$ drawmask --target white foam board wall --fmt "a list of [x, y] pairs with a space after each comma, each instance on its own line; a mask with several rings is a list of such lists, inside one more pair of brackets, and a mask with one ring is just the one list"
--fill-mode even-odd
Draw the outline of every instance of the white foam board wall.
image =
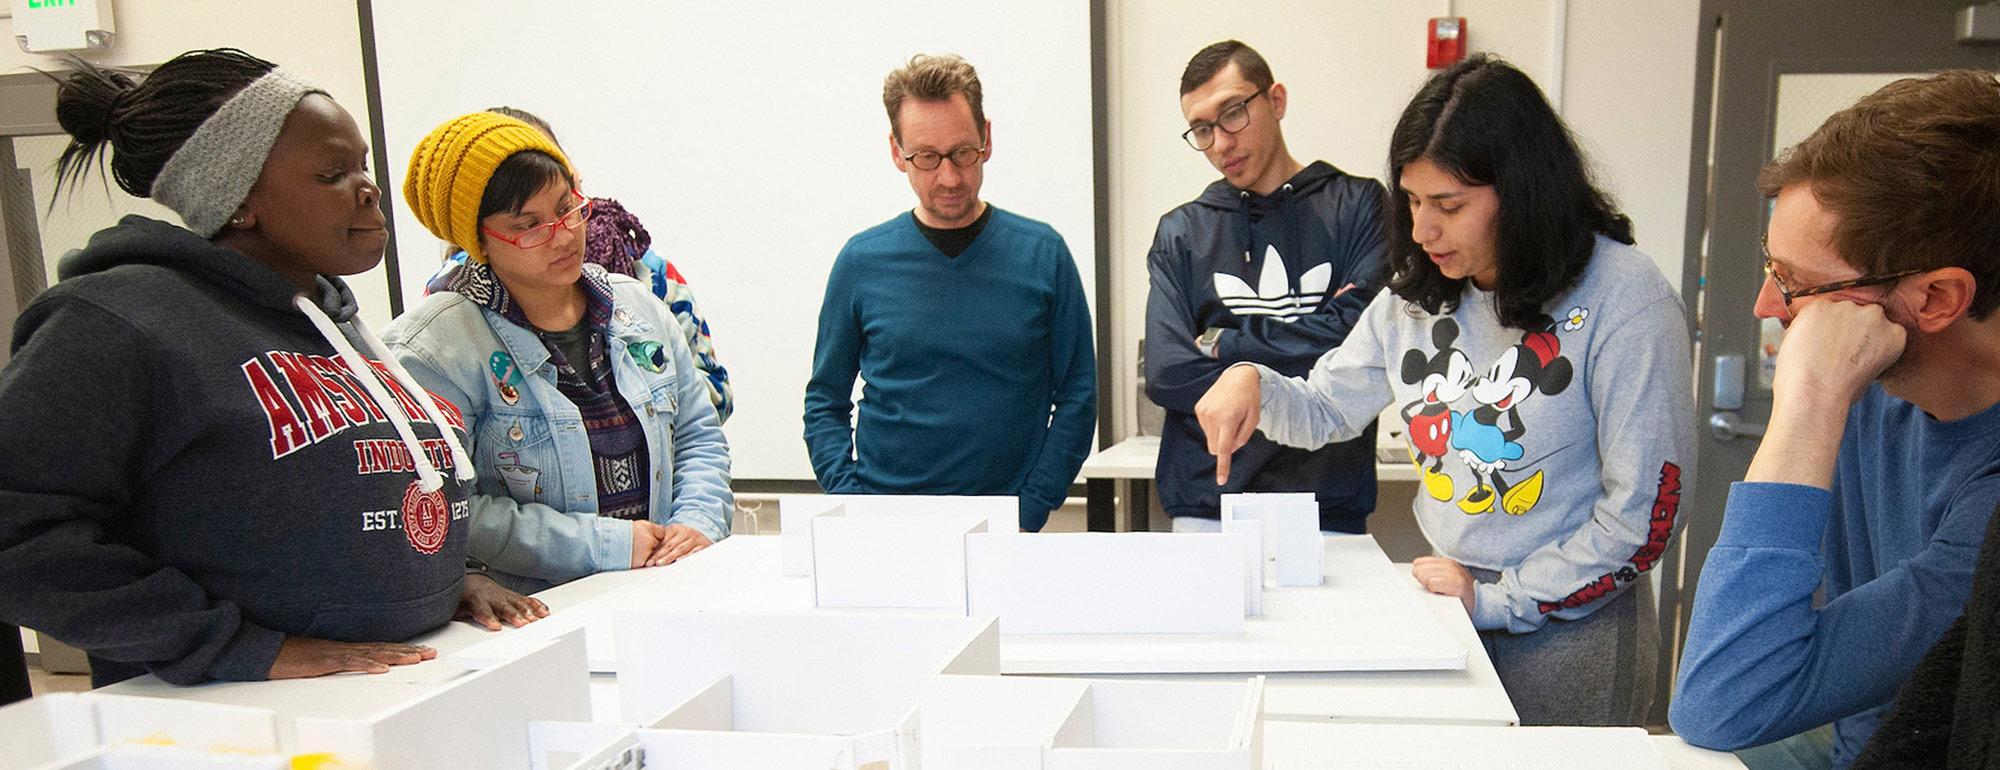
[[591, 717], [588, 670], [583, 633], [573, 632], [548, 642], [521, 657], [483, 670], [471, 671], [409, 703], [365, 719], [300, 718], [294, 728], [300, 752], [327, 752], [344, 762], [372, 767], [376, 770], [418, 770], [441, 767], [490, 768], [496, 770], [529, 770], [529, 723], [537, 721], [589, 721]]
[[811, 517], [814, 593], [815, 606], [826, 608], [859, 608], [946, 609], [965, 614], [965, 535], [987, 531], [986, 517], [976, 513], [952, 513], [851, 516], [830, 512]]
[[[999, 673], [997, 628], [993, 619], [911, 615], [763, 614], [685, 611], [633, 611], [615, 619], [619, 641], [618, 686], [625, 722], [653, 721], [726, 675], [733, 679], [733, 724], [738, 731], [815, 734], [862, 734], [902, 723], [916, 703], [920, 676], [947, 668], [973, 669], [981, 673]], [[968, 649], [985, 660], [966, 659]]]
[[1323, 547], [1320, 534], [1318, 505], [1311, 493], [1237, 493], [1222, 496], [1221, 516], [1225, 526], [1233, 520], [1254, 519], [1261, 520], [1266, 559], [1273, 564], [1276, 583], [1281, 586], [1320, 586], [1324, 576]]
[[1239, 538], [1229, 534], [1147, 533], [1046, 533], [1028, 537], [975, 534], [966, 537], [968, 613], [1001, 618], [1001, 631], [1009, 636], [1022, 634], [1237, 633], [1244, 629], [1245, 601], [1244, 558]]

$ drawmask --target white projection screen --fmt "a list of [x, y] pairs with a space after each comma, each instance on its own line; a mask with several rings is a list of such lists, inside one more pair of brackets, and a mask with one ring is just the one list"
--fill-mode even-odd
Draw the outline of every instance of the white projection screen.
[[812, 479], [802, 437], [802, 407], [825, 280], [835, 255], [848, 237], [915, 205], [907, 180], [891, 164], [880, 86], [886, 73], [917, 52], [961, 54], [978, 68], [995, 137], [982, 196], [999, 207], [1051, 223], [1066, 239], [1096, 312], [1089, 2], [1002, 4], [880, 0], [832, 2], [637, 0], [554, 3], [517, 0], [377, 0], [372, 6], [389, 180], [394, 188], [401, 296], [413, 303], [441, 257], [441, 246], [400, 204], [400, 187], [412, 147], [436, 124], [464, 112], [502, 104], [530, 110], [549, 121], [578, 169], [586, 194], [617, 198], [647, 225], [658, 251], [686, 275], [710, 323], [719, 357], [731, 374], [738, 404], [726, 427], [738, 480]]

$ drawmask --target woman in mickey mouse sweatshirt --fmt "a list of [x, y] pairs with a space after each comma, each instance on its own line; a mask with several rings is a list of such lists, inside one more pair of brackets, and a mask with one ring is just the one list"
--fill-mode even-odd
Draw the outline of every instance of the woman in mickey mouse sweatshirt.
[[1463, 601], [1524, 724], [1641, 724], [1653, 696], [1654, 625], [1645, 574], [1662, 558], [1678, 522], [1680, 488], [1687, 483], [1693, 442], [1689, 343], [1679, 298], [1649, 258], [1631, 247], [1630, 223], [1591, 182], [1569, 133], [1527, 76], [1501, 61], [1478, 55], [1432, 77], [1405, 111], [1391, 139], [1391, 180], [1404, 205], [1392, 207], [1392, 280], [1367, 308], [1345, 342], [1320, 359], [1307, 378], [1290, 378], [1262, 366], [1243, 365], [1226, 372], [1195, 410], [1220, 460], [1258, 429], [1280, 444], [1310, 448], [1356, 435], [1387, 406], [1398, 405], [1421, 482], [1413, 510], [1438, 555], [1417, 559], [1412, 570], [1425, 589]]

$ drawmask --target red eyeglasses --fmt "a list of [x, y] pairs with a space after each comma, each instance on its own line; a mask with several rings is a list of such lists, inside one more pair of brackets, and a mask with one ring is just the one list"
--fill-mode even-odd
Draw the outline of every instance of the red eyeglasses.
[[486, 234], [521, 249], [532, 249], [544, 245], [553, 239], [558, 227], [574, 230], [582, 226], [594, 214], [594, 202], [576, 189], [571, 193], [583, 202], [558, 216], [554, 221], [532, 227], [512, 237], [482, 225], [481, 230]]

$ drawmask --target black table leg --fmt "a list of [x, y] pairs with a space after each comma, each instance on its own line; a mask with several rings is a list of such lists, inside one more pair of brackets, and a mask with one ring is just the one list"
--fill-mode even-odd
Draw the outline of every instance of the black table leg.
[[1150, 531], [1150, 479], [1131, 479], [1130, 484], [1130, 495], [1128, 531], [1135, 532]]
[[1087, 530], [1095, 532], [1115, 532], [1116, 520], [1116, 508], [1114, 480], [1106, 478], [1090, 478], [1086, 480], [1087, 502]]
[[19, 628], [0, 623], [0, 647], [0, 706], [30, 698], [32, 694]]

